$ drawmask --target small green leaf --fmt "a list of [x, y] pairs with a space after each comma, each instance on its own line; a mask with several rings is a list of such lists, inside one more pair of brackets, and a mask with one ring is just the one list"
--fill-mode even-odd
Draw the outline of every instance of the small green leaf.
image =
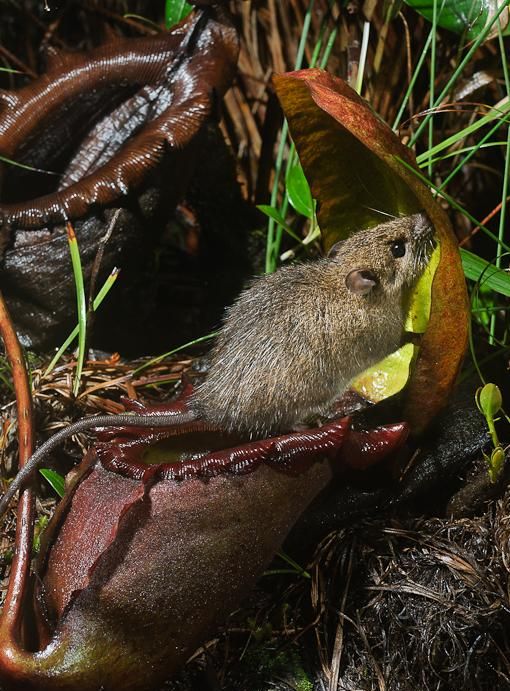
[[171, 350], [157, 356], [147, 361], [133, 371], [132, 376], [137, 374], [149, 367], [160, 362], [176, 353], [208, 340], [215, 338], [220, 333], [216, 331], [188, 342]]
[[492, 483], [496, 483], [500, 476], [505, 462], [505, 451], [499, 446], [492, 451], [489, 461], [489, 472], [488, 470], [489, 477]]
[[297, 163], [290, 167], [287, 173], [286, 180], [287, 195], [290, 203], [295, 210], [302, 215], [310, 219], [313, 217], [314, 208], [313, 207], [313, 200], [309, 185], [307, 181], [300, 163]]
[[[121, 269], [114, 267], [109, 276], [93, 301], [93, 307], [94, 311], [97, 311], [105, 297], [115, 282]], [[70, 334], [59, 349], [46, 369], [43, 376], [47, 376], [54, 368], [67, 348], [69, 347], [79, 333], [79, 326], [77, 325]]]
[[[408, 5], [412, 7], [430, 21], [432, 21], [435, 3], [437, 7], [437, 21], [438, 25], [458, 34], [466, 34], [469, 39], [476, 39], [479, 35], [494, 18], [495, 14], [506, 4], [506, 0], [405, 0]], [[508, 33], [508, 11], [503, 9], [500, 20], [503, 33]], [[489, 34], [488, 39], [497, 34], [497, 24]]]
[[65, 478], [61, 475], [55, 471], [50, 469], [41, 469], [40, 472], [41, 474], [54, 490], [58, 495], [59, 497], [63, 497], [65, 492]]
[[192, 11], [193, 7], [185, 0], [166, 0], [165, 11], [165, 24], [166, 28], [170, 28], [184, 19]]
[[86, 344], [87, 310], [82, 267], [78, 244], [72, 223], [68, 222], [66, 228], [75, 284], [78, 316], [78, 350], [75, 377], [73, 385], [73, 395], [78, 396], [80, 385], [85, 356]]
[[510, 272], [497, 268], [496, 266], [467, 250], [461, 249], [461, 254], [462, 264], [466, 277], [474, 281], [480, 282], [484, 287], [488, 287], [497, 292], [505, 296], [510, 297]]
[[257, 206], [258, 209], [272, 219], [279, 225], [292, 237], [299, 242], [303, 242], [301, 240], [287, 223], [277, 208], [269, 205], [262, 204]]

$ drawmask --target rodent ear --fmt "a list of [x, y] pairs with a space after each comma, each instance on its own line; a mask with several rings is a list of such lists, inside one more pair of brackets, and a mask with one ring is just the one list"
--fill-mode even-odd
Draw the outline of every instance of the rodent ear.
[[371, 292], [372, 289], [377, 285], [378, 281], [376, 276], [372, 271], [364, 269], [356, 269], [349, 272], [346, 277], [345, 282], [348, 289], [352, 292], [359, 295], [365, 295]]
[[414, 215], [414, 230], [417, 235], [424, 234], [431, 231], [433, 228], [432, 224], [425, 212], [421, 212]]
[[340, 253], [341, 249], [345, 242], [345, 240], [341, 240], [332, 245], [328, 252], [327, 256], [329, 259], [333, 259]]

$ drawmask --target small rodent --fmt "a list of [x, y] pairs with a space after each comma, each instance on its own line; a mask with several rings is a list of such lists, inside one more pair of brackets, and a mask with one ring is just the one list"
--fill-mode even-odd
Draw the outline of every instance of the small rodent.
[[401, 346], [404, 329], [406, 291], [421, 274], [427, 263], [434, 245], [432, 225], [424, 213], [393, 220], [357, 233], [333, 246], [326, 258], [281, 268], [275, 273], [255, 278], [226, 312], [224, 323], [212, 352], [208, 375], [192, 396], [190, 407], [204, 419], [221, 429], [263, 436], [291, 430], [295, 425], [325, 414], [354, 377]]
[[11, 499], [39, 466], [48, 453], [73, 434], [97, 427], [168, 427], [202, 418], [215, 427], [255, 437], [268, 436], [287, 431], [327, 413], [333, 403], [345, 390], [354, 377], [398, 348], [403, 336], [407, 292], [425, 268], [434, 245], [432, 225], [424, 213], [419, 213], [390, 221], [357, 233], [333, 246], [328, 257], [281, 268], [275, 273], [255, 278], [226, 312], [224, 323], [211, 354], [210, 367], [203, 382], [193, 393], [188, 408], [165, 414], [122, 414], [85, 418], [60, 431], [38, 448], [18, 474], [0, 501], [0, 516], [4, 513]]

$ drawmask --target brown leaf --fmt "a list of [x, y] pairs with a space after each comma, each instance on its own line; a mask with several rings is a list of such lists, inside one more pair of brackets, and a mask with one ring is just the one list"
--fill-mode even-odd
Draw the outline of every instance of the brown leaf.
[[412, 167], [416, 167], [414, 155], [396, 136], [361, 97], [343, 81], [321, 70], [311, 69], [276, 76], [274, 80], [277, 92], [288, 120], [291, 133], [314, 196], [319, 204], [318, 217], [326, 248], [357, 230], [380, 224], [381, 212], [394, 215], [405, 215], [425, 210], [434, 225], [440, 243], [441, 255], [432, 286], [432, 305], [428, 326], [421, 339], [419, 354], [406, 390], [404, 414], [414, 433], [422, 431], [446, 401], [458, 373], [467, 344], [468, 330], [468, 299], [456, 240], [446, 214], [434, 200], [429, 190], [401, 161]]

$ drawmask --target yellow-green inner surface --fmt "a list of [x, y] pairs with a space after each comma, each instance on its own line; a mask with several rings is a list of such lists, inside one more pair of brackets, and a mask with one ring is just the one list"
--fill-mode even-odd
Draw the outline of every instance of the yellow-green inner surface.
[[[366, 399], [376, 403], [396, 394], [404, 388], [408, 381], [413, 362], [417, 355], [419, 348], [411, 343], [407, 343], [396, 351], [363, 372], [352, 381], [351, 387]], [[420, 334], [425, 332], [429, 320], [431, 309], [431, 302], [432, 282], [440, 260], [440, 247], [438, 243], [431, 256], [430, 261], [411, 292], [409, 299], [409, 305], [405, 323], [405, 332]]]

